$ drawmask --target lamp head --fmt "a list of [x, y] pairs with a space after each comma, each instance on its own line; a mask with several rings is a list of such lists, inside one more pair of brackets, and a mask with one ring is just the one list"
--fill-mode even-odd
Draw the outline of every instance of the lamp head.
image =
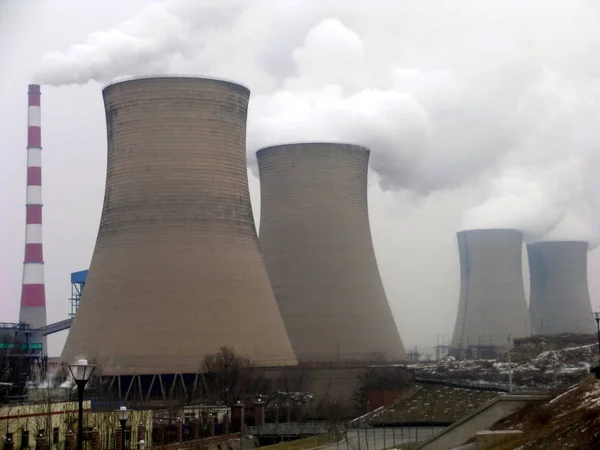
[[94, 371], [96, 366], [92, 364], [88, 364], [88, 361], [85, 359], [79, 359], [76, 363], [69, 365], [69, 369], [75, 381], [83, 381], [87, 382], [91, 377], [91, 376]]
[[119, 420], [127, 420], [129, 413], [129, 411], [126, 406], [121, 406], [119, 410], [118, 411], [119, 416]]

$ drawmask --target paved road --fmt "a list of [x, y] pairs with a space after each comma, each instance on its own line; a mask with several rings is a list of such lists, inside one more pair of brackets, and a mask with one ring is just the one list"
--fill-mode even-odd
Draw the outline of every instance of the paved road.
[[423, 441], [444, 429], [437, 427], [426, 428], [424, 427], [412, 427], [410, 428], [374, 428], [352, 429], [348, 430], [347, 440], [327, 447], [322, 450], [382, 450], [388, 448], [394, 448], [397, 444], [412, 442]]

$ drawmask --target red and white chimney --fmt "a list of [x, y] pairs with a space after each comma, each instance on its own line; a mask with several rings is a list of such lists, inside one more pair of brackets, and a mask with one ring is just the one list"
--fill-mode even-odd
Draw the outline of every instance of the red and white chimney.
[[44, 266], [42, 236], [42, 158], [41, 135], [41, 116], [40, 103], [41, 93], [39, 85], [29, 85], [28, 98], [28, 126], [27, 149], [27, 179], [25, 255], [24, 259], [20, 314], [19, 321], [29, 323], [32, 328], [38, 328], [46, 325], [46, 305], [44, 275]]

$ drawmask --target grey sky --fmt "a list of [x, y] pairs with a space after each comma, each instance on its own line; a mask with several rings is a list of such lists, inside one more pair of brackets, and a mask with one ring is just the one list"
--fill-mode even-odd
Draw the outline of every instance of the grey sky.
[[[105, 171], [106, 145], [101, 85], [122, 76], [169, 72], [216, 76], [241, 82], [253, 90], [247, 143], [251, 152], [262, 146], [296, 140], [345, 140], [372, 148], [370, 206], [373, 235], [382, 275], [405, 344], [432, 346], [438, 334], [450, 337], [458, 298], [458, 258], [454, 233], [458, 228], [511, 226], [523, 229], [529, 238], [586, 239], [598, 244], [597, 170], [599, 75], [600, 10], [593, 1], [341, 1], [307, 0], [205, 1], [181, 0], [150, 2], [141, 0], [90, 2], [71, 0], [0, 1], [0, 56], [5, 69], [0, 72], [1, 211], [0, 230], [4, 238], [0, 254], [1, 320], [17, 320], [24, 241], [26, 86], [31, 81], [42, 82], [42, 116], [45, 262], [49, 321], [60, 320], [68, 315], [69, 273], [89, 266], [101, 210]], [[590, 252], [591, 298], [600, 288], [593, 275], [600, 269], [600, 257]], [[259, 217], [258, 182], [251, 169], [250, 181], [257, 222]], [[58, 354], [64, 336], [50, 339], [51, 353]]]

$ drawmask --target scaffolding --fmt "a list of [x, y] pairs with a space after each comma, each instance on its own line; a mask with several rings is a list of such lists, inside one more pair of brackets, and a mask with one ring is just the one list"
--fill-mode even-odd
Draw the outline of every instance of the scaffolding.
[[71, 288], [70, 307], [70, 311], [69, 315], [71, 319], [75, 317], [87, 278], [88, 270], [84, 270], [72, 273], [71, 274]]

